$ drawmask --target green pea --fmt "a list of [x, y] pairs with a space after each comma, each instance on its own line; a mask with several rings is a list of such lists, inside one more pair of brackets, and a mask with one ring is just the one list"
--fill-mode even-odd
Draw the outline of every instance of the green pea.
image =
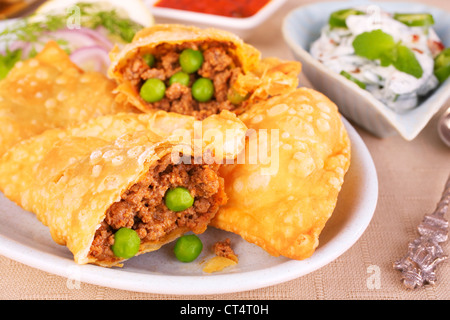
[[148, 54], [144, 54], [142, 57], [146, 64], [151, 67], [153, 66], [155, 62], [155, 58], [153, 54], [147, 53]]
[[182, 262], [191, 262], [197, 258], [200, 254], [203, 248], [203, 245], [200, 239], [196, 235], [192, 234], [190, 235], [185, 235], [179, 238], [176, 243], [174, 247], [173, 251], [177, 259]]
[[200, 102], [206, 102], [210, 100], [213, 96], [214, 94], [214, 87], [213, 83], [210, 79], [206, 78], [198, 78], [193, 84], [191, 89], [193, 98]]
[[169, 84], [171, 85], [174, 83], [179, 83], [185, 86], [188, 86], [190, 81], [190, 78], [188, 74], [180, 71], [171, 76], [169, 80]]
[[166, 87], [163, 81], [159, 79], [155, 78], [153, 78], [146, 80], [146, 81], [142, 86], [140, 90], [140, 97], [147, 102], [151, 103], [159, 101], [164, 97], [165, 93]]
[[238, 93], [235, 89], [230, 89], [227, 94], [227, 98], [232, 104], [236, 105], [241, 103], [244, 101], [248, 98], [248, 94], [244, 96]]
[[140, 239], [137, 233], [133, 229], [127, 228], [120, 228], [114, 235], [114, 243], [111, 248], [115, 256], [122, 258], [128, 259], [134, 256], [138, 253], [140, 246]]
[[191, 49], [186, 49], [181, 52], [179, 59], [179, 62], [183, 71], [189, 74], [194, 72], [198, 70], [202, 66], [204, 59], [203, 55], [200, 51]]
[[177, 212], [185, 210], [191, 207], [194, 203], [194, 199], [189, 192], [189, 190], [183, 187], [176, 187], [176, 188], [168, 190], [165, 195], [165, 203], [168, 208], [173, 211]]

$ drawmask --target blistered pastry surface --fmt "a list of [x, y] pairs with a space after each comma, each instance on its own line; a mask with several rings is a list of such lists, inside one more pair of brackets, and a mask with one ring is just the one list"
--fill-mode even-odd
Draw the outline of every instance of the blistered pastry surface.
[[[296, 259], [303, 259], [309, 257], [318, 245], [319, 235], [334, 210], [339, 192], [350, 163], [350, 141], [335, 104], [323, 95], [311, 89], [301, 88], [291, 93], [275, 97], [254, 106], [240, 117], [249, 128], [249, 140], [246, 146], [247, 155], [244, 164], [237, 164], [226, 167], [222, 170], [226, 183], [226, 190], [229, 200], [212, 221], [213, 226], [239, 234], [245, 239], [260, 246], [275, 256], [281, 255]], [[270, 156], [254, 159], [254, 150]]]
[[48, 42], [44, 48], [36, 57], [23, 61], [18, 62], [10, 72], [7, 77], [0, 82], [0, 155], [6, 151], [9, 147], [18, 142], [48, 129], [61, 128], [81, 123], [98, 116], [131, 110], [131, 108], [115, 102], [115, 96], [112, 92], [116, 84], [98, 72], [85, 72], [71, 62], [69, 56], [54, 42]]

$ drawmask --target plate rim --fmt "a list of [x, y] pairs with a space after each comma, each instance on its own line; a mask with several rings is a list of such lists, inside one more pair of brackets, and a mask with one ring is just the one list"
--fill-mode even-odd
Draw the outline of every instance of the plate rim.
[[[365, 175], [362, 187], [367, 189], [363, 194], [365, 199], [360, 200], [364, 205], [364, 210], [360, 209], [356, 217], [346, 223], [346, 228], [334, 236], [322, 250], [318, 249], [310, 258], [301, 261], [289, 260], [267, 268], [249, 271], [221, 274], [193, 275], [164, 275], [132, 272], [101, 267], [93, 265], [78, 265], [72, 260], [50, 253], [31, 248], [0, 234], [0, 254], [6, 257], [24, 264], [36, 269], [67, 278], [67, 281], [79, 280], [80, 282], [128, 291], [158, 294], [193, 295], [203, 295], [233, 293], [257, 289], [286, 282], [303, 276], [321, 268], [330, 263], [343, 254], [355, 244], [370, 224], [376, 208], [378, 197], [378, 180], [375, 165], [368, 149], [363, 140], [349, 121], [341, 117], [349, 135], [352, 145], [352, 152], [358, 152], [360, 158], [364, 160], [363, 166], [368, 175]], [[337, 240], [342, 240], [339, 246], [340, 250], [331, 249]]]

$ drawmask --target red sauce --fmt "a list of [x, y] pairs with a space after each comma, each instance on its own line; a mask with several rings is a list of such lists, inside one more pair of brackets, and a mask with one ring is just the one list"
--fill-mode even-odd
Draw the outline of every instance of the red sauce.
[[157, 7], [161, 7], [184, 10], [223, 16], [243, 18], [250, 17], [256, 13], [271, 0], [160, 0], [153, 6]]

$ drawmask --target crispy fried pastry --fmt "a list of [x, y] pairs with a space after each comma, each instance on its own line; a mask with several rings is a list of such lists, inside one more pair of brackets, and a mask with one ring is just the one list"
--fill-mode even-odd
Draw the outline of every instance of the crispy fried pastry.
[[[301, 67], [300, 62], [282, 61], [276, 58], [268, 58], [262, 59], [259, 51], [231, 33], [211, 28], [205, 29], [174, 24], [160, 24], [142, 30], [136, 34], [131, 44], [126, 45], [121, 51], [116, 47], [110, 54], [112, 63], [108, 71], [108, 76], [118, 82], [119, 101], [127, 101], [142, 111], [158, 109], [192, 115], [199, 119], [227, 110], [240, 114], [251, 103], [269, 97], [294, 90], [298, 84], [298, 77]], [[160, 79], [166, 86], [165, 94], [157, 100], [147, 100], [140, 94], [143, 86], [149, 79]], [[189, 72], [181, 65], [180, 58], [184, 50], [190, 49], [202, 52], [203, 61], [199, 69]], [[198, 100], [194, 93], [193, 84], [200, 78], [206, 78], [212, 81], [214, 91], [213, 96], [205, 100]], [[179, 82], [172, 83], [170, 78], [181, 70], [189, 73], [189, 79], [183, 84]], [[151, 63], [145, 58], [151, 55]]]
[[230, 199], [212, 221], [211, 225], [241, 235], [244, 239], [261, 247], [274, 256], [280, 255], [299, 260], [310, 257], [318, 246], [318, 237], [334, 210], [342, 184], [350, 163], [350, 142], [336, 105], [323, 95], [311, 89], [301, 88], [293, 92], [274, 97], [254, 105], [240, 117], [249, 129], [246, 153], [236, 164], [220, 168], [225, 180], [225, 191]]
[[[189, 230], [198, 233], [203, 232], [221, 205], [226, 202], [223, 179], [218, 170], [222, 163], [204, 159], [219, 154], [224, 161], [229, 158], [233, 159], [244, 147], [246, 127], [235, 115], [227, 111], [209, 117], [202, 122], [195, 121], [193, 117], [159, 111], [150, 114], [123, 113], [98, 117], [78, 126], [65, 129], [51, 129], [25, 140], [9, 149], [0, 160], [0, 190], [9, 198], [25, 209], [35, 213], [40, 221], [49, 227], [52, 237], [57, 243], [67, 246], [74, 255], [75, 262], [81, 264], [92, 263], [104, 266], [120, 265], [127, 258], [117, 257], [111, 249], [116, 231], [122, 228], [134, 229], [140, 238], [139, 254], [155, 250]], [[186, 188], [194, 199], [193, 205], [185, 210], [174, 212], [164, 202], [165, 191], [178, 187]], [[230, 130], [233, 141], [225, 140], [223, 144], [216, 141], [217, 134]], [[176, 130], [168, 131], [167, 124]], [[211, 128], [215, 130], [213, 135], [208, 133]], [[187, 134], [189, 139], [180, 139]], [[200, 145], [195, 141], [202, 138]]]
[[21, 140], [43, 132], [47, 129], [60, 128], [81, 123], [97, 116], [115, 113], [121, 111], [127, 111], [132, 109], [115, 102], [115, 96], [112, 92], [116, 84], [98, 72], [84, 72], [70, 61], [69, 56], [54, 42], [49, 42], [41, 52], [34, 58], [22, 62], [18, 62], [5, 79], [0, 82], [0, 155], [13, 145]]

